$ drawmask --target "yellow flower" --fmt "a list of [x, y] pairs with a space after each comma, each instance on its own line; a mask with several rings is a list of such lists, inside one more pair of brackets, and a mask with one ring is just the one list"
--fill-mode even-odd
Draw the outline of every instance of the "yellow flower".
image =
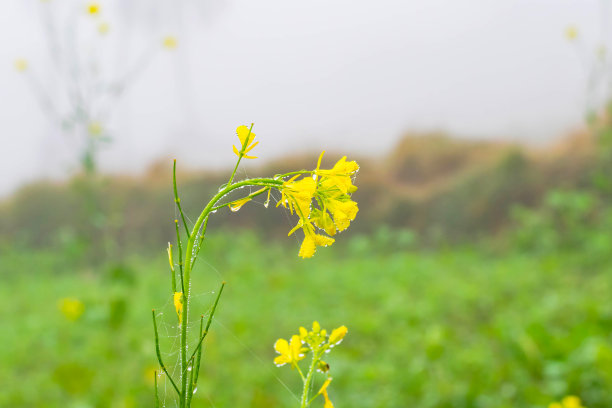
[[578, 29], [574, 26], [568, 26], [565, 31], [565, 35], [568, 40], [571, 41], [575, 40], [578, 36]]
[[87, 13], [93, 16], [98, 15], [100, 12], [100, 7], [99, 3], [95, 2], [89, 2], [87, 6]]
[[88, 124], [88, 133], [93, 136], [100, 136], [103, 132], [103, 128], [100, 122], [96, 121], [93, 121]]
[[325, 341], [327, 336], [326, 330], [321, 330], [319, 323], [316, 321], [314, 321], [312, 331], [308, 332], [305, 328], [301, 327], [299, 330], [300, 334], [300, 338], [306, 343], [316, 352]]
[[176, 49], [178, 45], [178, 41], [176, 37], [172, 36], [167, 36], [163, 38], [162, 43], [163, 47], [170, 50], [175, 49]]
[[336, 234], [336, 227], [331, 217], [326, 211], [322, 211], [318, 209], [314, 209], [311, 214], [311, 218], [314, 222], [317, 227], [323, 230], [328, 234], [332, 236]]
[[332, 380], [332, 378], [328, 378], [324, 383], [318, 393], [318, 395], [323, 395], [324, 399], [325, 399], [324, 408], [333, 408], [333, 405], [329, 398], [328, 394], [327, 389]]
[[181, 292], [174, 292], [174, 299], [173, 297], [175, 309], [178, 317], [179, 322], [182, 322], [183, 302], [183, 293]]
[[289, 343], [288, 341], [282, 338], [277, 340], [274, 345], [274, 348], [280, 355], [275, 358], [274, 362], [277, 366], [281, 366], [288, 363], [293, 366], [297, 365], [297, 362], [305, 358], [305, 350], [302, 346], [302, 342], [299, 335], [293, 335]]
[[310, 215], [312, 200], [315, 194], [317, 185], [315, 181], [310, 176], [294, 182], [296, 176], [283, 184], [282, 191], [281, 190], [282, 195], [281, 199], [277, 205], [277, 207], [282, 204], [284, 207], [289, 208], [292, 214], [295, 212], [302, 220], [306, 220]]
[[574, 396], [567, 396], [563, 398], [562, 403], [563, 407], [566, 408], [583, 408], [581, 402], [581, 401], [578, 397]]
[[236, 148], [236, 146], [233, 146], [233, 150], [235, 154], [239, 157], [243, 157], [247, 159], [256, 159], [257, 157], [245, 155], [250, 151], [260, 142], [254, 142], [255, 136], [247, 126], [239, 126], [236, 130], [237, 135], [241, 143], [240, 149]]
[[350, 224], [350, 222], [354, 220], [358, 211], [358, 207], [357, 203], [351, 200], [347, 195], [338, 199], [332, 199], [326, 202], [327, 209], [331, 212], [336, 227], [338, 231], [342, 231], [348, 228]]
[[78, 320], [80, 316], [84, 313], [84, 304], [79, 300], [75, 298], [64, 298], [59, 301], [58, 306], [62, 314], [69, 320], [74, 321]]
[[334, 239], [326, 236], [316, 234], [313, 232], [305, 232], [308, 230], [304, 228], [305, 236], [300, 248], [298, 255], [303, 258], [310, 258], [315, 254], [317, 246], [321, 246], [326, 247], [333, 244], [335, 241]]
[[20, 72], [24, 72], [27, 70], [28, 66], [28, 61], [25, 59], [20, 58], [20, 59], [15, 60], [15, 61], [14, 65], [16, 70]]
[[333, 330], [329, 337], [328, 343], [329, 341], [330, 346], [333, 346], [339, 344], [343, 339], [347, 333], [348, 331], [347, 327], [343, 325]]
[[584, 408], [579, 397], [570, 395], [563, 398], [561, 402], [554, 402], [550, 404], [549, 404], [548, 408]]
[[110, 27], [109, 23], [105, 22], [103, 22], [98, 25], [98, 32], [102, 35], [108, 34]]
[[323, 177], [322, 186], [324, 189], [336, 188], [343, 194], [355, 192], [356, 188], [352, 183], [351, 176], [355, 174], [359, 169], [359, 165], [354, 161], [346, 162], [346, 156], [344, 156], [336, 163], [332, 169], [328, 170], [317, 170], [317, 175]]

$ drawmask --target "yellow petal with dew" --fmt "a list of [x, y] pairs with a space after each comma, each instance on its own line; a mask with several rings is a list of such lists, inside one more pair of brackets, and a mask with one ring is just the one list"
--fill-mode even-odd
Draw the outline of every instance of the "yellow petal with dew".
[[333, 346], [339, 344], [343, 339], [347, 333], [348, 331], [347, 327], [343, 325], [333, 330], [329, 338], [329, 344]]
[[174, 292], [174, 297], [173, 297], [175, 309], [178, 317], [179, 322], [182, 322], [183, 302], [183, 293], [181, 292]]
[[236, 212], [245, 204], [250, 201], [251, 201], [251, 198], [249, 197], [245, 197], [245, 198], [238, 200], [235, 201], [229, 204], [230, 210], [234, 212]]

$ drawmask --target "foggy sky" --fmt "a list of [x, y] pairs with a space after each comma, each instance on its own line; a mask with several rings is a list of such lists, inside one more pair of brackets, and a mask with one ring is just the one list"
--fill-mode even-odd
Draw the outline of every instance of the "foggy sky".
[[[254, 121], [260, 144], [256, 149], [260, 159], [273, 158], [288, 152], [325, 150], [382, 154], [390, 150], [405, 131], [442, 130], [459, 137], [544, 143], [580, 126], [585, 115], [586, 63], [562, 34], [570, 23], [579, 27], [582, 44], [588, 54], [600, 45], [601, 2], [593, 0], [446, 0], [308, 1], [268, 0], [168, 1], [100, 1], [105, 20], [110, 24], [109, 38], [122, 47], [107, 64], [116, 71], [164, 34], [175, 34], [180, 44], [175, 51], [157, 52], [116, 105], [107, 125], [114, 142], [101, 154], [102, 170], [113, 173], [142, 171], [155, 159], [176, 157], [182, 166], [207, 168], [233, 163], [234, 128]], [[78, 169], [74, 142], [44, 115], [26, 81], [13, 67], [16, 57], [28, 58], [32, 70], [47, 80], [48, 48], [41, 25], [41, 8], [68, 2], [81, 7], [87, 3], [74, 0], [3, 0], [0, 9], [0, 123], [2, 146], [0, 193], [5, 195], [23, 183], [43, 177], [62, 178]]]

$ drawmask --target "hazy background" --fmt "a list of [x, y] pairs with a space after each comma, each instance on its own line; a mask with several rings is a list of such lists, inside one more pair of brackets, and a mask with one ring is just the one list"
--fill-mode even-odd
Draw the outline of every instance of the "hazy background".
[[[237, 124], [255, 122], [262, 141], [258, 155], [264, 159], [309, 149], [333, 149], [354, 152], [384, 153], [407, 131], [441, 130], [462, 138], [499, 139], [539, 144], [562, 137], [569, 129], [579, 128], [585, 115], [586, 61], [563, 37], [568, 24], [578, 25], [585, 52], [591, 52], [603, 42], [601, 2], [593, 0], [433, 1], [290, 1], [188, 0], [180, 1], [102, 1], [101, 20], [109, 22], [107, 63], [111, 75], [137, 59], [142, 50], [157, 45], [164, 35], [176, 35], [180, 46], [173, 52], [157, 53], [114, 107], [105, 125], [114, 141], [101, 154], [101, 168], [107, 172], [143, 171], [155, 158], [176, 157], [184, 166], [207, 167], [232, 164], [230, 146]], [[25, 79], [14, 70], [13, 61], [20, 56], [30, 61], [29, 72], [39, 76], [44, 86], [51, 87], [54, 81], [43, 18], [46, 8], [82, 9], [87, 2], [63, 0], [4, 0], [0, 6], [0, 36], [5, 39], [0, 47], [0, 130], [4, 153], [0, 165], [0, 194], [7, 195], [23, 182], [43, 177], [63, 177], [79, 168], [73, 141], [43, 114]]]

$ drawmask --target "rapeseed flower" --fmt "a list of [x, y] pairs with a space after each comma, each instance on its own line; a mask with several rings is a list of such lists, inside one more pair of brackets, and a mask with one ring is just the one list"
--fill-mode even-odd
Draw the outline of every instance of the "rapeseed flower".
[[[303, 228], [304, 238], [298, 254], [303, 258], [308, 258], [313, 256], [318, 246], [328, 246], [334, 243], [334, 239], [324, 235], [317, 234], [315, 228], [322, 230], [331, 236], [348, 228], [350, 224], [355, 218], [358, 211], [358, 204], [351, 199], [351, 194], [357, 189], [352, 182], [352, 177], [360, 169], [356, 161], [347, 161], [346, 156], [341, 158], [331, 169], [319, 169], [323, 152], [318, 161], [316, 169], [311, 173], [312, 177], [306, 176], [298, 180], [299, 174], [284, 182], [281, 191], [282, 196], [277, 206], [282, 205], [298, 215], [299, 219], [297, 225], [289, 232], [290, 236], [296, 229]], [[313, 206], [313, 202], [318, 204], [318, 208]]]
[[567, 40], [571, 41], [575, 40], [578, 36], [578, 31], [577, 27], [573, 26], [568, 26], [565, 31], [565, 36], [567, 39]]
[[74, 321], [78, 320], [84, 312], [85, 308], [83, 302], [75, 298], [64, 298], [59, 301], [58, 305], [59, 309], [64, 316], [69, 320]]
[[554, 402], [550, 404], [549, 404], [548, 408], [585, 408], [582, 404], [580, 398], [576, 396], [571, 395], [565, 397], [560, 401], [562, 402]]
[[14, 65], [16, 70], [19, 72], [24, 72], [27, 70], [28, 66], [28, 61], [25, 59], [21, 58], [16, 60], [15, 61]]
[[183, 298], [183, 293], [181, 292], [174, 292], [174, 296], [173, 299], [175, 308], [178, 318], [179, 322], [182, 322], [182, 318], [183, 306], [184, 303]]
[[172, 36], [167, 36], [163, 38], [162, 43], [163, 47], [170, 50], [176, 49], [178, 45], [178, 41], [176, 37]]
[[240, 149], [236, 148], [236, 146], [233, 146], [233, 150], [235, 154], [239, 157], [250, 159], [256, 159], [257, 157], [245, 155], [250, 151], [260, 142], [254, 142], [255, 134], [251, 132], [251, 129], [246, 126], [239, 126], [236, 130], [237, 135], [240, 141], [241, 145]]
[[89, 2], [86, 9], [88, 14], [95, 16], [99, 14], [100, 12], [100, 7], [99, 3], [95, 2]]
[[299, 335], [293, 335], [289, 342], [282, 338], [278, 339], [274, 344], [274, 348], [280, 355], [275, 358], [274, 362], [277, 366], [281, 366], [285, 364], [291, 364], [292, 367], [297, 365], [297, 362], [305, 358], [306, 349], [302, 347], [302, 342]]

